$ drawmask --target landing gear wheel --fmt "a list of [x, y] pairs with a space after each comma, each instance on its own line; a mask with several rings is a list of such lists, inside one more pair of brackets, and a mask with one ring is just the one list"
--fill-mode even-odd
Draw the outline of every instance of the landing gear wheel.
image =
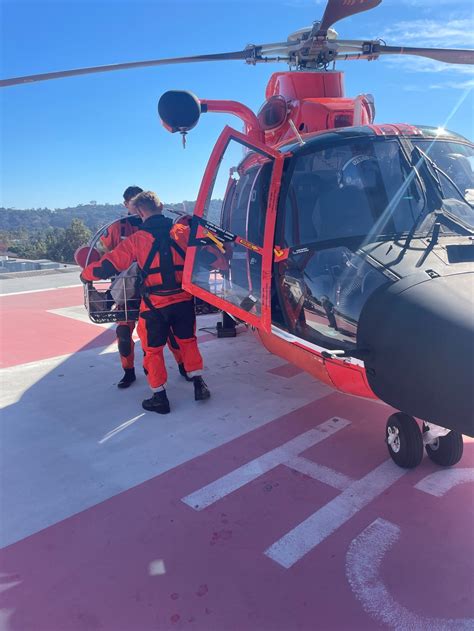
[[421, 463], [423, 456], [423, 443], [422, 434], [416, 420], [412, 416], [399, 412], [390, 416], [387, 422], [386, 429], [386, 440], [389, 453], [393, 461], [399, 466], [403, 468], [413, 468], [417, 466]]
[[434, 442], [425, 446], [428, 457], [434, 462], [439, 465], [446, 467], [452, 466], [459, 462], [463, 454], [463, 436], [458, 432], [454, 431], [450, 431], [447, 435], [436, 438]]

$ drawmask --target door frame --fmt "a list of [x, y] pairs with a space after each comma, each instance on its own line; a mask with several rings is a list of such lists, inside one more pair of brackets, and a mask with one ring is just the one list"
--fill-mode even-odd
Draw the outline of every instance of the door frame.
[[[202, 219], [207, 201], [217, 175], [221, 160], [230, 142], [234, 140], [269, 157], [274, 161], [268, 196], [265, 225], [262, 260], [261, 291], [261, 316], [253, 314], [203, 289], [192, 282], [192, 273], [198, 245], [189, 245], [187, 250], [183, 278], [183, 288], [192, 294], [245, 322], [268, 333], [271, 333], [271, 285], [274, 254], [274, 237], [278, 200], [282, 177], [284, 160], [289, 154], [283, 154], [276, 150], [261, 143], [249, 140], [248, 136], [230, 127], [226, 126], [219, 137], [212, 152], [204, 174], [194, 212], [194, 216]], [[262, 250], [262, 248], [249, 243], [248, 250]], [[235, 235], [246, 242], [245, 235]], [[240, 240], [240, 244], [246, 246]]]

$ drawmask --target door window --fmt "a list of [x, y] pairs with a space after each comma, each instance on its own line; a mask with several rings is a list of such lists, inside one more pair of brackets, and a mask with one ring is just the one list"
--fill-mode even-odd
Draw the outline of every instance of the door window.
[[207, 241], [198, 243], [191, 279], [193, 284], [255, 316], [260, 316], [262, 312], [262, 261], [266, 212], [274, 159], [254, 149], [250, 150], [242, 143], [234, 139], [230, 139], [225, 150], [218, 163], [213, 182], [208, 192], [202, 217], [196, 236]]

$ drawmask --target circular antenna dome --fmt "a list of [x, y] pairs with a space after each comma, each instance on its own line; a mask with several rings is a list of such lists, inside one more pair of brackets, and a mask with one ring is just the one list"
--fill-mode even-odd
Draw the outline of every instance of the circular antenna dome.
[[201, 113], [201, 105], [199, 100], [193, 93], [186, 91], [168, 91], [161, 96], [158, 105], [158, 113], [165, 127], [172, 132], [187, 132], [196, 126]]

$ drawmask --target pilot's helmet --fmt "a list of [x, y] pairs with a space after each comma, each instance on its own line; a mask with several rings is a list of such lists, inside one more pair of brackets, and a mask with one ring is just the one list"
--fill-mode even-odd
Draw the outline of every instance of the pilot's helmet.
[[360, 190], [371, 188], [375, 188], [379, 185], [380, 175], [380, 169], [377, 158], [366, 154], [361, 154], [352, 157], [343, 166], [338, 175], [339, 185], [340, 188], [349, 187], [354, 187]]

